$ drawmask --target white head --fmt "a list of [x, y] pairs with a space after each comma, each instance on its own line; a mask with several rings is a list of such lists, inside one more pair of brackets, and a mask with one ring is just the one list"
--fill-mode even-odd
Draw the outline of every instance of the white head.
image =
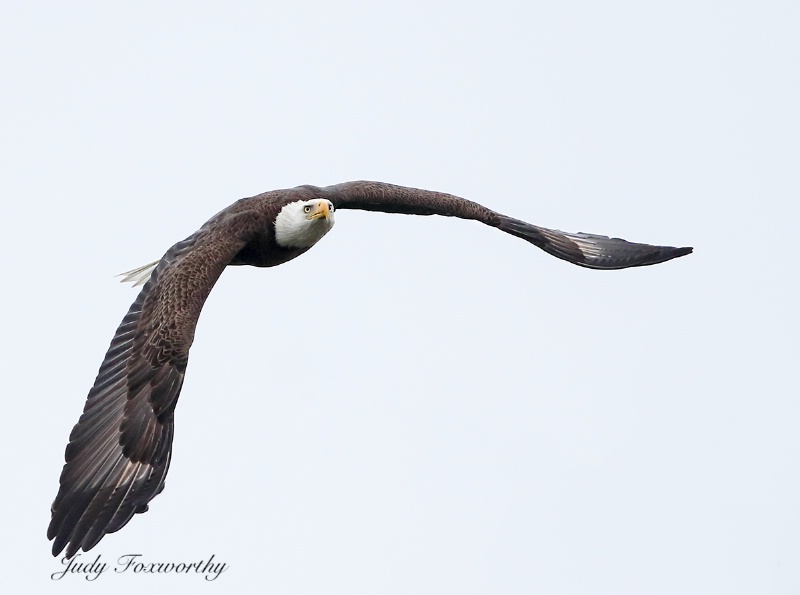
[[322, 198], [307, 200], [301, 200], [285, 205], [278, 214], [275, 221], [275, 240], [281, 246], [287, 248], [309, 248], [318, 242], [334, 225], [334, 206], [332, 202]]

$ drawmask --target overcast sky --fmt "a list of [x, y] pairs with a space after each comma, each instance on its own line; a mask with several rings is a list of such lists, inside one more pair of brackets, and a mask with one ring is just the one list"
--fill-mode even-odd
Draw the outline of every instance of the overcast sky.
[[[0, 310], [5, 388], [0, 583], [15, 593], [133, 592], [398, 593], [726, 593], [797, 593], [800, 589], [800, 423], [797, 228], [800, 181], [800, 5], [796, 2], [459, 2], [3, 2], [0, 14], [3, 306]], [[77, 576], [51, 581], [62, 568], [45, 537], [66, 443], [114, 331], [137, 293], [113, 276], [155, 259], [232, 201], [271, 189], [369, 179], [454, 193], [541, 226], [606, 234], [647, 243], [695, 246], [694, 255], [657, 266], [605, 273], [560, 262], [521, 240], [469, 221], [342, 211], [332, 232], [305, 256], [275, 269], [234, 268], [223, 274], [201, 317], [176, 418], [173, 462], [164, 492], [118, 533], [106, 536], [83, 560], [141, 554], [144, 562], [195, 562], [213, 556], [229, 568], [212, 584], [198, 576], [105, 574], [92, 584]]]

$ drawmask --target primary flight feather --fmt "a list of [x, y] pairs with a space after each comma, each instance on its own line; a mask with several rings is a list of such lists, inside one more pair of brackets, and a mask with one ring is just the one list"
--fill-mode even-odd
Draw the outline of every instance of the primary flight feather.
[[419, 215], [440, 215], [475, 220], [521, 238], [559, 258], [586, 268], [617, 269], [656, 264], [691, 253], [692, 249], [631, 243], [621, 239], [583, 233], [566, 233], [537, 226], [497, 213], [479, 204], [452, 195], [376, 182], [360, 181], [325, 187], [306, 186], [269, 192], [239, 200], [210, 219], [195, 234], [171, 247], [159, 261], [128, 272], [123, 280], [144, 285], [115, 334], [79, 420], [71, 432], [48, 532], [54, 556], [66, 548], [67, 558], [94, 547], [104, 535], [121, 529], [136, 513], [146, 512], [149, 502], [162, 490], [170, 461], [175, 406], [181, 389], [197, 321], [206, 298], [227, 265], [275, 266], [297, 257], [315, 244], [333, 227], [335, 210], [350, 209]]

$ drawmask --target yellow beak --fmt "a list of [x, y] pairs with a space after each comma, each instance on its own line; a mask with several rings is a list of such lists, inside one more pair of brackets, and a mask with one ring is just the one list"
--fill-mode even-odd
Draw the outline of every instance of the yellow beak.
[[309, 214], [308, 219], [318, 219], [323, 217], [330, 220], [330, 209], [327, 201], [321, 199], [317, 204], [314, 210]]

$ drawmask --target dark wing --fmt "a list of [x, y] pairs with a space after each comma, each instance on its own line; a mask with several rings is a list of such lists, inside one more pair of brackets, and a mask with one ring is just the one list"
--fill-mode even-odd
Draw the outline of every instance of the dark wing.
[[622, 239], [584, 233], [573, 234], [536, 226], [495, 212], [477, 203], [448, 194], [398, 186], [382, 182], [352, 182], [321, 188], [322, 195], [332, 201], [337, 209], [352, 209], [421, 215], [440, 215], [476, 220], [526, 240], [556, 257], [580, 266], [596, 269], [618, 269], [656, 264], [691, 253], [693, 248], [683, 247], [656, 246], [628, 242]]
[[48, 539], [54, 540], [52, 551], [55, 557], [66, 547], [66, 556], [71, 557], [80, 549], [89, 550], [107, 533], [119, 530], [137, 513], [145, 512], [149, 501], [162, 491], [170, 461], [173, 432], [173, 413], [181, 388], [196, 324], [201, 309], [212, 287], [226, 266], [246, 242], [247, 213], [230, 218], [218, 217], [215, 225], [208, 224], [190, 238], [173, 246], [163, 257], [119, 326], [85, 404], [84, 411], [71, 433], [65, 456], [66, 463], [61, 474], [59, 491], [52, 505]]

